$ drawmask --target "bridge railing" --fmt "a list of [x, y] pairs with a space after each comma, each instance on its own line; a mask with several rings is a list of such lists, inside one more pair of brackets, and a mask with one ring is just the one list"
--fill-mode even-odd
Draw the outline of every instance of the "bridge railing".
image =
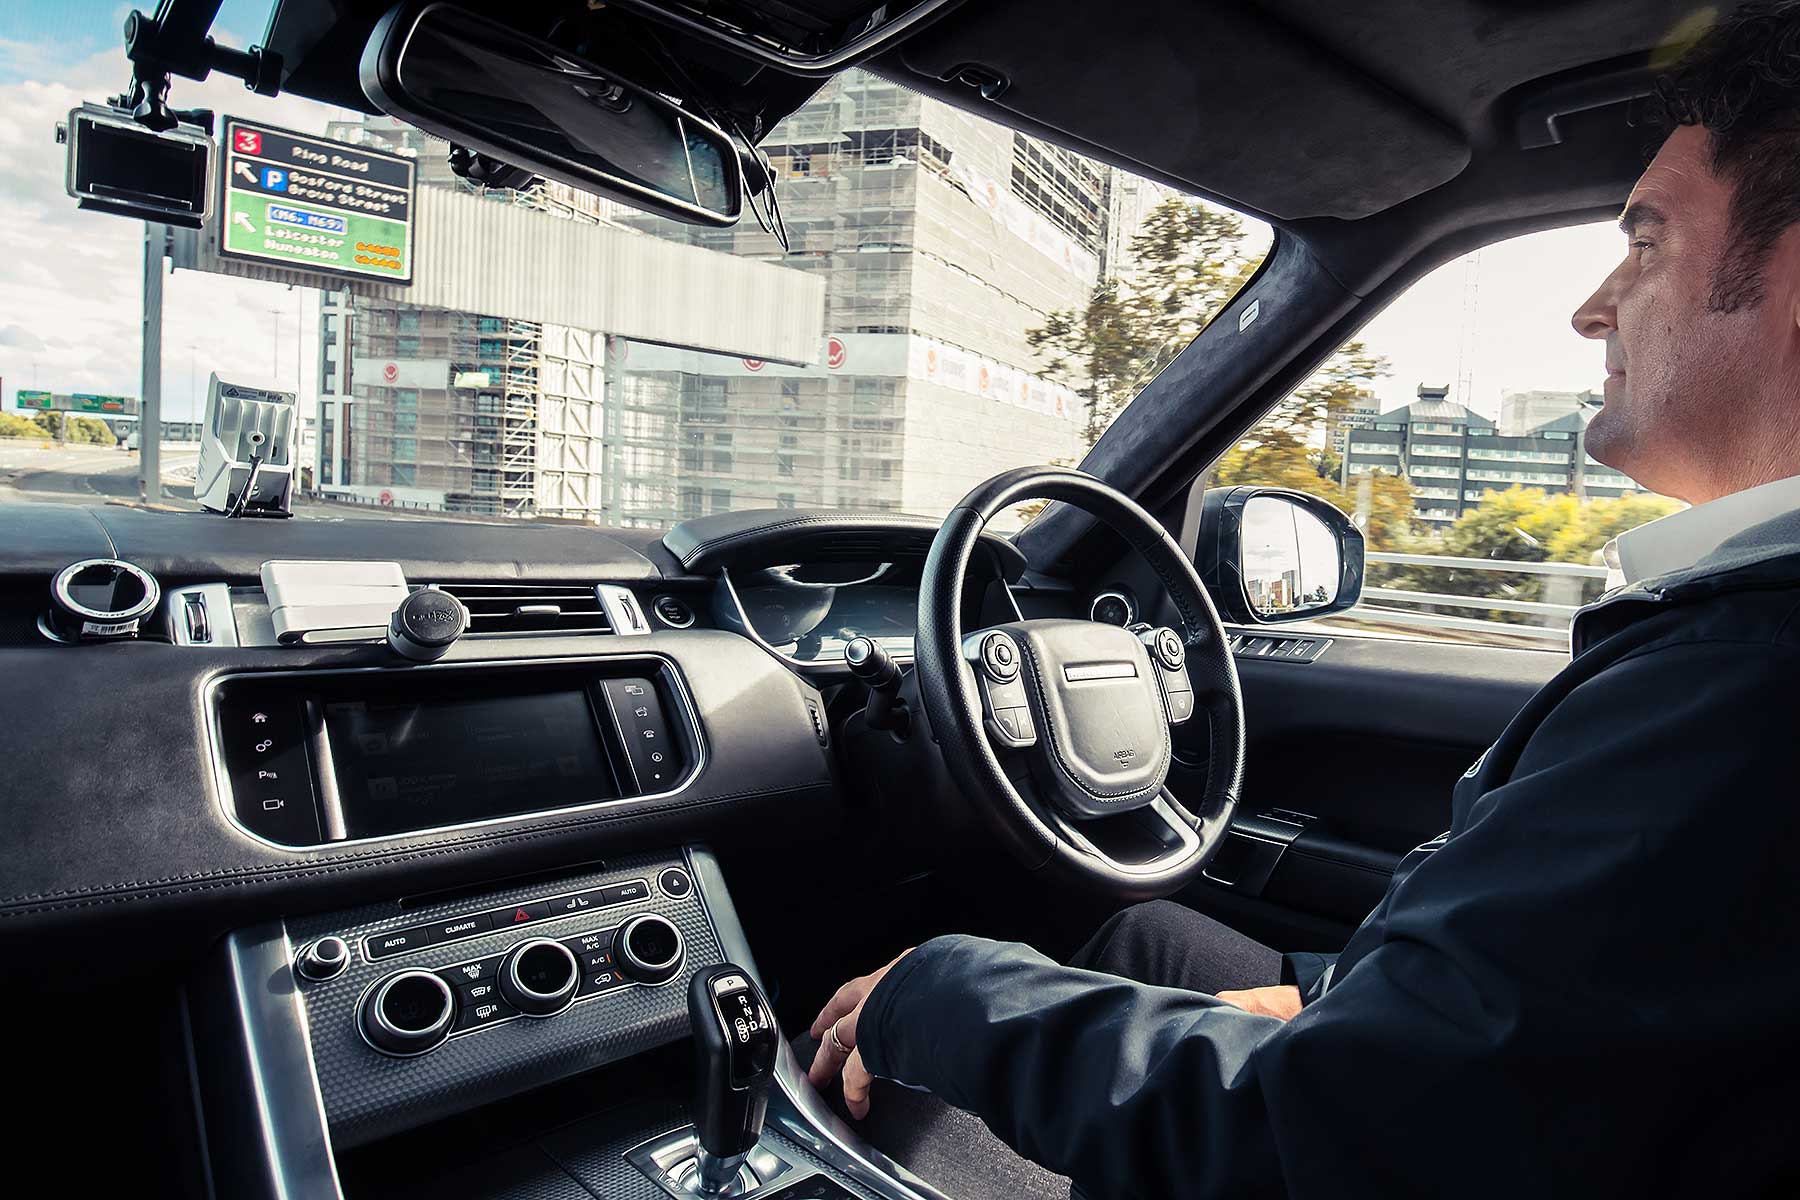
[[[1521, 600], [1505, 594], [1500, 580], [1486, 594], [1468, 594], [1390, 586], [1366, 586], [1357, 607], [1325, 621], [1348, 629], [1383, 631], [1472, 642], [1560, 649], [1567, 646], [1572, 619], [1594, 588], [1588, 581], [1605, 581], [1608, 571], [1600, 565], [1553, 562], [1520, 562], [1467, 557], [1371, 552], [1365, 556], [1368, 564], [1432, 568], [1506, 576], [1529, 575], [1543, 577], [1543, 600]], [[1481, 613], [1515, 614], [1518, 620], [1496, 620]]]

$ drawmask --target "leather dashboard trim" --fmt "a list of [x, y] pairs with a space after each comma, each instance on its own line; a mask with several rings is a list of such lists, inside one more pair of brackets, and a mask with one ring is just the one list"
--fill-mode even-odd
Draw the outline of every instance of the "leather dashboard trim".
[[[525, 815], [501, 825], [434, 835], [428, 831], [374, 846], [288, 850], [251, 840], [228, 821], [215, 788], [206, 736], [205, 687], [217, 675], [258, 670], [381, 666], [406, 671], [384, 647], [202, 649], [153, 643], [70, 647], [0, 647], [0, 723], [19, 733], [9, 764], [6, 838], [0, 842], [0, 918], [9, 935], [24, 935], [41, 921], [64, 923], [109, 911], [186, 915], [195, 927], [226, 929], [269, 915], [339, 907], [412, 889], [504, 875], [613, 852], [626, 843], [714, 836], [722, 825], [752, 837], [785, 823], [766, 820], [771, 806], [798, 818], [837, 801], [831, 758], [815, 739], [806, 703], [816, 690], [747, 639], [722, 631], [698, 629], [633, 637], [564, 636], [459, 642], [442, 662], [660, 655], [674, 661], [683, 677], [708, 750], [703, 771], [680, 793], [575, 813]], [[210, 906], [203, 897], [224, 895], [238, 899]]]
[[[138, 881], [0, 899], [0, 919], [252, 884], [268, 880], [279, 882], [344, 871], [367, 865], [369, 861], [392, 862], [409, 861], [441, 856], [481, 841], [499, 845], [518, 844], [559, 835], [569, 829], [591, 826], [617, 827], [658, 819], [674, 811], [692, 813], [757, 798], [830, 790], [829, 784], [801, 788], [775, 787], [750, 790], [694, 801], [669, 800], [654, 810], [618, 815], [605, 813], [543, 825], [521, 832], [471, 836], [368, 852], [313, 859], [302, 865], [287, 868], [276, 864], [199, 873], [159, 880]], [[18, 901], [52, 900], [47, 904], [22, 904]]]

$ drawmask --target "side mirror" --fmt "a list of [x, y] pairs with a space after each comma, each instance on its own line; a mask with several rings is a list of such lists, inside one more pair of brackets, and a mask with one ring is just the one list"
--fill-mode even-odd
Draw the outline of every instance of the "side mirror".
[[741, 162], [732, 138], [697, 112], [558, 47], [447, 3], [402, 3], [376, 24], [359, 65], [362, 89], [376, 107], [427, 132], [525, 170], [680, 221], [722, 227], [736, 223], [743, 205]]
[[1225, 620], [1241, 624], [1266, 624], [1320, 617], [1351, 608], [1360, 600], [1364, 570], [1364, 537], [1345, 514], [1330, 503], [1296, 490], [1244, 486], [1208, 490], [1203, 497], [1194, 564]]

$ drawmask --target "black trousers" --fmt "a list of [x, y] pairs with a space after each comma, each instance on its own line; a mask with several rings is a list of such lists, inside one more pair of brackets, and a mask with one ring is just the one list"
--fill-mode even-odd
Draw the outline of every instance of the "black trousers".
[[1105, 922], [1084, 947], [1069, 959], [1068, 965], [1112, 974], [1147, 984], [1208, 993], [1279, 984], [1282, 964], [1280, 953], [1200, 913], [1173, 902], [1157, 900], [1127, 908]]
[[[1066, 1200], [1070, 1182], [1018, 1156], [971, 1114], [952, 1108], [935, 1097], [877, 1079], [872, 1090], [870, 1114], [863, 1122], [852, 1122], [872, 1145], [957, 1200]], [[1282, 966], [1281, 954], [1193, 910], [1168, 901], [1154, 901], [1129, 907], [1109, 919], [1069, 961], [1070, 966], [1113, 974], [1148, 984], [1211, 993], [1278, 984]], [[793, 1046], [802, 1064], [810, 1063], [818, 1044], [804, 1035]], [[829, 1098], [841, 1116], [849, 1118], [834, 1087]]]

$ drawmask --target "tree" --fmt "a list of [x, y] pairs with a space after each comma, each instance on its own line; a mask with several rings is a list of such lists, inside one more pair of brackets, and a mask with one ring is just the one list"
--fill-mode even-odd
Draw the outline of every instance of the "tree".
[[1139, 389], [1187, 345], [1248, 279], [1261, 260], [1248, 247], [1241, 217], [1174, 195], [1153, 209], [1130, 246], [1136, 270], [1129, 288], [1112, 278], [1097, 281], [1082, 309], [1051, 312], [1043, 325], [1026, 333], [1050, 374], [1082, 381], [1077, 390], [1086, 405], [1083, 439], [1090, 448]]
[[[1484, 559], [1494, 562], [1561, 562], [1595, 565], [1603, 545], [1617, 534], [1681, 508], [1679, 501], [1646, 493], [1584, 502], [1576, 496], [1517, 486], [1485, 492], [1479, 507], [1466, 510], [1442, 536], [1439, 553], [1449, 556]], [[1520, 572], [1480, 571], [1449, 567], [1396, 567], [1383, 580], [1418, 591], [1536, 602], [1578, 603], [1593, 600], [1602, 590], [1601, 581], [1571, 579]], [[1479, 615], [1495, 621], [1534, 624], [1542, 620], [1535, 615], [1494, 610], [1480, 612], [1444, 607], [1441, 612], [1462, 616]]]
[[32, 419], [9, 413], [0, 413], [0, 437], [17, 438], [41, 438], [46, 436], [45, 428]]

